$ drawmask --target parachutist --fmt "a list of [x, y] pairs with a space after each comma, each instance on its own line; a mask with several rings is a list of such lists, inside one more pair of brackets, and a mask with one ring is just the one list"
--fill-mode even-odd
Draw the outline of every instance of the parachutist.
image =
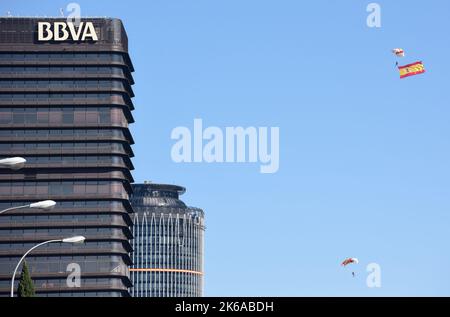
[[[356, 258], [347, 258], [341, 263], [342, 264], [340, 265], [345, 267], [350, 264], [359, 264], [359, 260]], [[353, 270], [352, 272], [352, 276], [355, 277], [355, 274]]]

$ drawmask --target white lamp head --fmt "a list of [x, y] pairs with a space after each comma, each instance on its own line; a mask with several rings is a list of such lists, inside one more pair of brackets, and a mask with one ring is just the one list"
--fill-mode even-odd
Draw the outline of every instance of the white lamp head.
[[20, 157], [12, 157], [10, 158], [0, 159], [0, 166], [1, 166], [12, 169], [12, 170], [16, 170], [20, 169], [25, 165], [26, 161], [24, 158]]
[[63, 239], [62, 238], [62, 242], [67, 243], [82, 243], [84, 242], [86, 238], [83, 236], [73, 236], [75, 237], [71, 237]]
[[33, 203], [28, 206], [31, 208], [35, 208], [48, 210], [53, 208], [56, 204], [56, 202], [52, 200], [44, 200], [46, 201], [41, 201]]

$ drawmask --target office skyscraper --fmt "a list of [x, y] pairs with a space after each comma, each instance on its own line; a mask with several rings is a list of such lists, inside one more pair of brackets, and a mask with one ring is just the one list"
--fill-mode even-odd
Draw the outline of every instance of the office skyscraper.
[[133, 193], [131, 201], [135, 213], [133, 232], [135, 238], [133, 242], [133, 265], [130, 270], [134, 287], [130, 290], [133, 297], [197, 297], [202, 296], [203, 286], [203, 249], [204, 225], [204, 214], [201, 209], [188, 207], [179, 199], [179, 195], [185, 193], [185, 188], [178, 186], [146, 183], [144, 184], [133, 184]]
[[0, 215], [0, 296], [9, 295], [11, 275], [20, 258], [29, 248], [43, 241], [81, 235], [87, 237], [84, 244], [51, 243], [37, 249], [26, 258], [38, 296], [129, 296], [130, 281], [128, 267], [131, 263], [131, 244], [132, 208], [129, 201], [133, 179], [130, 172], [133, 168], [130, 158], [133, 154], [130, 145], [134, 143], [127, 126], [133, 122], [132, 64], [128, 54], [127, 35], [120, 20], [104, 18], [82, 19], [80, 24], [71, 23], [62, 18], [0, 18], [0, 152], [2, 157], [20, 156], [28, 160], [24, 168], [16, 171], [0, 168], [0, 210], [50, 198], [58, 203], [53, 210], [21, 209]]

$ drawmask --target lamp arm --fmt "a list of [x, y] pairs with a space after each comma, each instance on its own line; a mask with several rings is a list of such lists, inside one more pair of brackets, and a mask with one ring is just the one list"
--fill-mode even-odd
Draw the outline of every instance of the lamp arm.
[[35, 249], [41, 246], [49, 243], [58, 242], [62, 242], [61, 238], [57, 240], [49, 240], [38, 244], [34, 246], [25, 253], [19, 261], [15, 268], [11, 281], [11, 292], [10, 297], [14, 297], [14, 286], [15, 276], [20, 265], [27, 255]]

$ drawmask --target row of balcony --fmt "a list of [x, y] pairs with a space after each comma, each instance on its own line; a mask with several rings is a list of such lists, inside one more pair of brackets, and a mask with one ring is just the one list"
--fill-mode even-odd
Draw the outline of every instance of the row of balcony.
[[4, 183], [9, 183], [9, 186], [14, 183], [22, 181], [28, 182], [33, 181], [43, 182], [47, 181], [69, 181], [73, 180], [94, 181], [121, 181], [129, 193], [132, 191], [130, 183], [133, 183], [130, 171], [124, 169], [116, 170], [109, 168], [96, 168], [96, 170], [82, 169], [82, 170], [75, 168], [55, 171], [49, 168], [47, 169], [33, 169], [17, 171], [13, 173], [6, 173], [0, 169], [0, 185]]
[[[43, 155], [107, 155], [121, 155], [131, 157], [135, 156], [134, 155], [129, 146], [124, 145], [124, 146], [115, 147], [107, 146], [104, 147], [93, 144], [94, 145], [89, 145], [83, 146], [83, 144], [70, 147], [50, 147], [52, 146], [44, 147], [37, 147], [33, 148], [25, 147], [7, 147], [0, 143], [0, 148], [9, 150], [4, 152], [10, 155], [19, 156], [24, 156], [28, 155], [32, 156]], [[46, 145], [48, 143], [40, 143]]]
[[4, 106], [8, 107], [15, 106], [46, 106], [53, 105], [58, 106], [97, 105], [104, 106], [106, 105], [128, 107], [130, 110], [134, 110], [134, 106], [131, 100], [127, 95], [115, 94], [107, 94], [103, 93], [99, 94], [92, 94], [88, 93], [84, 94], [65, 94], [59, 93], [57, 94], [4, 94], [0, 95], [0, 106]]
[[131, 135], [127, 129], [120, 128], [110, 129], [62, 129], [46, 130], [38, 129], [0, 130], [0, 142], [10, 142], [12, 139], [15, 142], [21, 142], [25, 141], [29, 142], [36, 141], [44, 142], [49, 141], [118, 141], [128, 144], [134, 144], [134, 141], [131, 137]]

